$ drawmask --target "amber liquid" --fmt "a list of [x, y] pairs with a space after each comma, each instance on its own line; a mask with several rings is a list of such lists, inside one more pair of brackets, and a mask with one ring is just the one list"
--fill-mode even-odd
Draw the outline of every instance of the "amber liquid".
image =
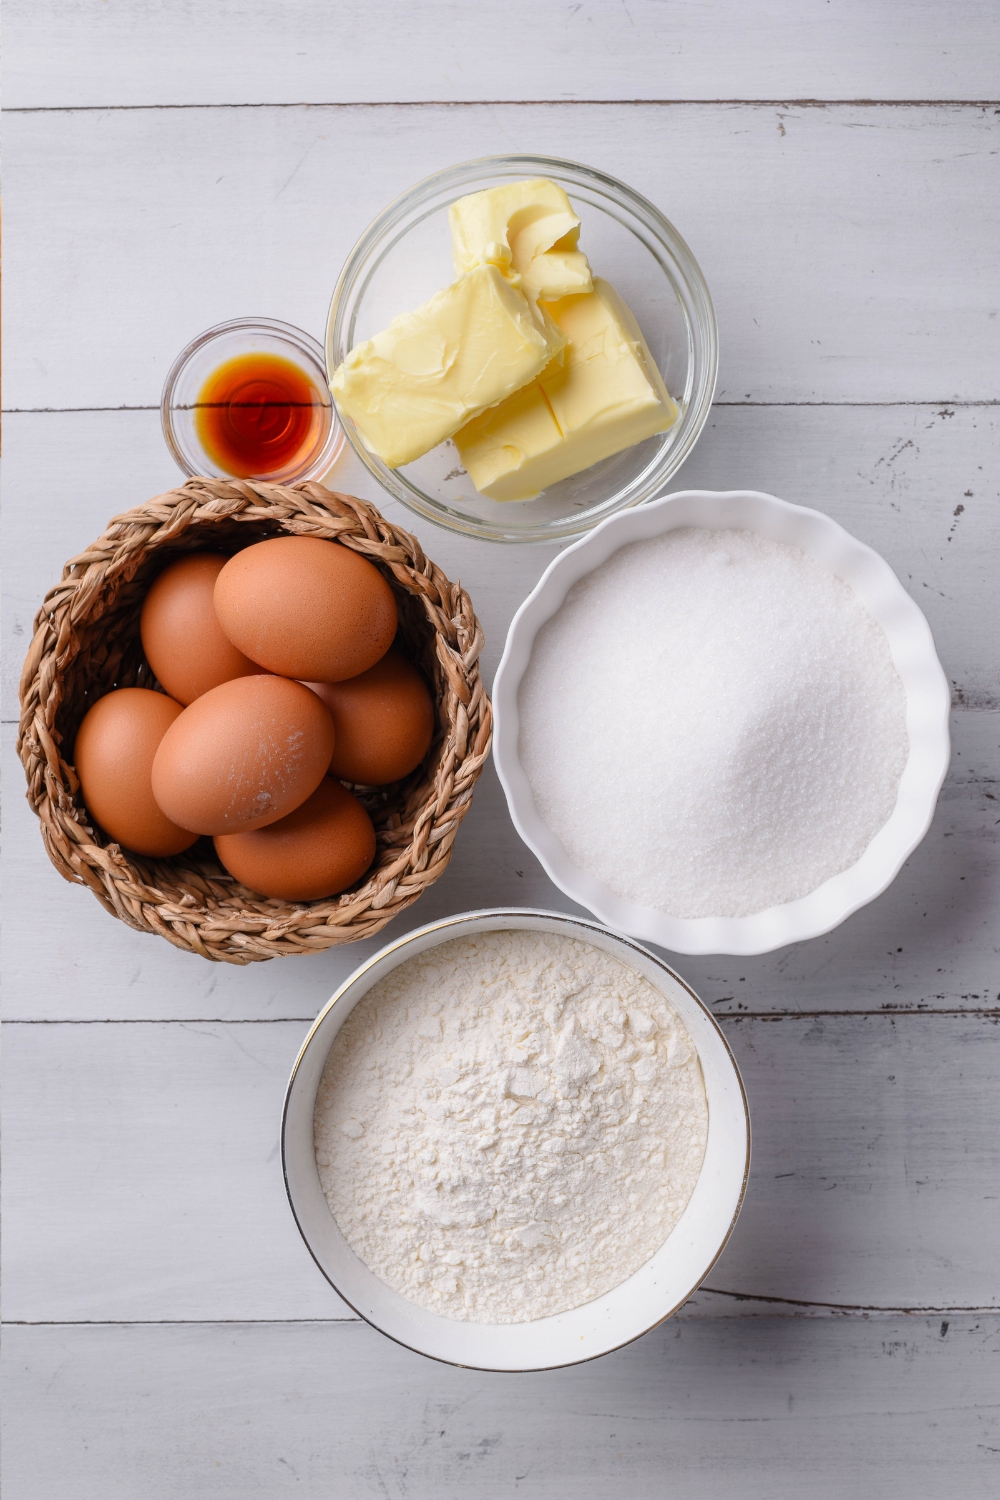
[[305, 461], [322, 440], [325, 410], [321, 396], [306, 373], [288, 359], [270, 353], [256, 352], [234, 357], [218, 367], [203, 384], [195, 409], [195, 427], [200, 442], [217, 467], [236, 478], [266, 478]]

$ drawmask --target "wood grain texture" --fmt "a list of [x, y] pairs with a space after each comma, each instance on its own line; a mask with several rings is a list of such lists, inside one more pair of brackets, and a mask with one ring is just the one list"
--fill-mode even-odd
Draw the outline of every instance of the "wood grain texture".
[[[287, 1076], [307, 1027], [295, 1022], [206, 1023], [8, 1025], [4, 1062], [6, 1318], [16, 1321], [338, 1318], [345, 1311], [299, 1241], [284, 1196], [277, 1153], [280, 1110]], [[708, 1289], [738, 1298], [775, 1299], [774, 1308], [790, 1312], [809, 1302], [839, 1309], [983, 1309], [999, 1305], [995, 1249], [1000, 1232], [995, 1101], [1000, 1082], [1000, 1017], [920, 1015], [753, 1018], [727, 1017], [723, 1024], [748, 1088], [754, 1140], [750, 1187], [734, 1237], [707, 1279]]]
[[979, 99], [995, 97], [1000, 59], [996, 9], [985, 0], [870, 6], [859, 0], [758, 0], [751, 10], [718, 0], [634, 0], [610, 4], [592, 0], [485, 0], [473, 7], [456, 0], [416, 0], [373, 8], [356, 0], [302, 0], [281, 7], [259, 0], [200, 7], [187, 0], [146, 0], [142, 7], [103, 0], [11, 0], [7, 7], [6, 42], [13, 59], [6, 79], [7, 107], [408, 100], [877, 98], [882, 99]]
[[[508, 904], [582, 912], [556, 889], [514, 831], [492, 764], [485, 769], [448, 869], [438, 883], [376, 938], [312, 956], [272, 962], [231, 973], [170, 948], [164, 941], [134, 932], [105, 914], [88, 891], [61, 882], [44, 853], [37, 823], [19, 794], [23, 774], [13, 750], [13, 726], [5, 726], [4, 772], [8, 798], [7, 824], [8, 914], [3, 961], [8, 1019], [224, 1019], [311, 1018], [353, 969], [382, 945], [414, 927], [461, 910]], [[1000, 888], [996, 768], [1000, 714], [963, 713], [955, 719], [955, 757], [932, 830], [887, 893], [828, 936], [754, 958], [664, 956], [718, 1014], [997, 1009], [998, 892]], [[38, 912], [45, 912], [44, 935], [38, 930]]]
[[[695, 451], [669, 488], [755, 488], [824, 511], [885, 557], [927, 616], [958, 707], [1000, 708], [1000, 606], [995, 581], [1000, 562], [1000, 407], [927, 406], [871, 407], [714, 407]], [[98, 537], [112, 515], [175, 485], [180, 477], [162, 441], [158, 411], [12, 414], [5, 419], [5, 537], [9, 558], [3, 597], [3, 719], [17, 717], [16, 687], [35, 612], [66, 559]], [[394, 523], [416, 532], [429, 556], [468, 587], [485, 632], [484, 675], [492, 683], [512, 615], [555, 553], [551, 545], [505, 547], [458, 537], [408, 512], [385, 494], [348, 450], [328, 476], [330, 485], [374, 502]]]
[[[146, 407], [150, 410], [7, 416], [4, 718], [34, 609], [65, 558], [99, 533], [110, 514], [176, 482], [154, 411], [168, 363], [188, 337], [223, 318], [259, 311], [320, 333], [338, 266], [371, 216], [415, 179], [461, 156], [543, 150], [602, 165], [661, 204], [701, 261], [717, 304], [722, 341], [721, 402], [676, 487], [758, 487], [826, 510], [884, 554], [928, 614], [955, 697], [955, 757], [933, 830], [887, 894], [828, 937], [757, 959], [675, 960], [720, 1015], [747, 1077], [755, 1123], [754, 1181], [733, 1245], [680, 1317], [624, 1352], [580, 1369], [528, 1377], [478, 1376], [419, 1360], [350, 1319], [307, 1256], [286, 1210], [277, 1161], [277, 1107], [304, 1018], [378, 941], [320, 957], [226, 973], [121, 927], [52, 871], [7, 759], [5, 1006], [14, 1017], [5, 1048], [7, 1317], [37, 1319], [191, 1317], [196, 1325], [7, 1327], [5, 1500], [175, 1500], [175, 1496], [544, 1497], [956, 1500], [996, 1494], [1000, 1456], [997, 1318], [950, 1311], [995, 1302], [997, 1028], [998, 560], [997, 106], [876, 102], [996, 99], [1000, 13], [990, 0], [865, 4], [860, 0], [525, 1], [355, 0], [232, 0], [207, 8], [186, 0], [10, 0], [5, 14], [5, 103], [30, 111], [6, 119], [8, 407]], [[568, 908], [514, 835], [495, 776], [487, 771], [445, 879], [384, 936], [445, 912], [501, 901]], [[430, 554], [468, 587], [488, 632], [485, 672], [491, 678], [511, 614], [552, 555], [549, 548], [495, 550], [416, 526]], [[336, 483], [380, 503], [349, 458]], [[862, 1309], [945, 1306], [931, 1319]], [[812, 107], [736, 100], [876, 100]]]
[[634, 1500], [716, 1500], [727, 1494], [746, 1500], [842, 1500], [859, 1495], [884, 1500], [975, 1500], [996, 1494], [1000, 1440], [996, 1373], [1000, 1320], [995, 1318], [805, 1322], [762, 1318], [670, 1323], [627, 1349], [575, 1369], [535, 1375], [475, 1374], [425, 1362], [360, 1325], [152, 1328], [32, 1328], [7, 1331], [8, 1422], [5, 1500], [69, 1496], [76, 1500], [169, 1500], [296, 1496], [301, 1500], [399, 1500], [420, 1495], [442, 1500], [495, 1500], [515, 1494], [530, 1500], [604, 1500], [615, 1494]]
[[[997, 1005], [998, 894], [997, 785], [1000, 734], [995, 573], [1000, 560], [1000, 422], [991, 408], [716, 408], [695, 454], [676, 479], [678, 487], [759, 487], [827, 511], [886, 556], [928, 615], [959, 706], [955, 721], [955, 756], [933, 831], [886, 894], [827, 937], [755, 959], [676, 958], [672, 961], [719, 1012], [987, 1007]], [[60, 882], [42, 851], [37, 825], [20, 797], [21, 768], [8, 759], [8, 906], [27, 915], [8, 924], [4, 955], [8, 1015], [61, 1019], [311, 1016], [379, 940], [319, 957], [228, 976], [110, 921], [87, 893]], [[68, 555], [97, 536], [110, 514], [175, 481], [154, 412], [13, 415], [7, 418], [7, 543], [19, 563], [4, 592], [6, 718], [17, 714], [13, 690], [36, 605]], [[507, 903], [574, 910], [517, 838], [492, 769], [487, 767], [444, 879], [384, 936], [463, 908]], [[510, 618], [553, 554], [550, 548], [505, 548], [500, 569], [494, 548], [431, 528], [389, 502], [385, 512], [404, 526], [413, 524], [436, 562], [467, 584], [486, 633], [484, 680], [492, 681]], [[360, 464], [346, 457], [333, 472], [337, 486], [379, 499]], [[39, 525], [54, 493], [62, 497], [59, 526]], [[41, 945], [30, 913], [46, 911], [46, 942]]]
[[500, 152], [542, 152], [592, 163], [624, 179], [660, 206], [690, 244], [715, 299], [721, 334], [719, 400], [765, 402], [995, 401], [1000, 338], [1000, 269], [993, 249], [1000, 237], [1000, 112], [974, 107], [596, 106], [596, 105], [118, 111], [13, 115], [5, 123], [6, 268], [19, 290], [7, 309], [6, 405], [14, 409], [155, 406], [170, 362], [189, 337], [227, 317], [266, 313], [321, 335], [336, 275], [359, 234], [383, 206], [418, 179], [460, 158]]
[[285, 1083], [306, 1028], [294, 1023], [221, 1027], [197, 1024], [6, 1028], [5, 1067], [7, 1232], [5, 1318], [238, 1318], [250, 1315], [265, 1317], [352, 1317], [310, 1260], [287, 1207], [278, 1155], [278, 1131]]

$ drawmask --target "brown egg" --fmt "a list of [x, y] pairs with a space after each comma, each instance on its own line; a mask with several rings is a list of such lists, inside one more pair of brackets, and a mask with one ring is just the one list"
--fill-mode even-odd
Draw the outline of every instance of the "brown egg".
[[335, 681], [354, 676], [372, 666], [391, 645], [397, 626], [397, 611], [392, 589], [374, 565], [340, 544], [317, 538], [284, 536], [257, 543], [236, 554], [226, 563], [215, 585], [214, 599], [217, 616], [227, 636], [244, 654], [273, 672], [296, 679]]
[[356, 784], [379, 785], [400, 779], [416, 767], [427, 752], [433, 736], [435, 721], [434, 705], [427, 687], [417, 668], [393, 648], [369, 670], [353, 678], [337, 683], [308, 682], [308, 686], [318, 695], [332, 714], [337, 735], [329, 771], [336, 776]]
[[215, 613], [213, 599], [215, 583], [228, 558], [211, 552], [193, 553], [171, 564], [157, 577], [148, 591], [140, 617], [140, 632], [145, 655], [160, 684], [181, 704], [187, 705], [208, 690], [234, 678], [259, 673], [262, 669], [236, 648], [222, 630]]
[[317, 696], [296, 682], [268, 674], [235, 679], [208, 691], [187, 707], [165, 734], [152, 764], [152, 790], [158, 804], [171, 819], [194, 832], [212, 835], [256, 829], [277, 821], [305, 801], [324, 777], [336, 737], [331, 717]]
[[221, 863], [238, 881], [265, 896], [290, 901], [310, 901], [337, 894], [354, 884], [370, 866], [375, 854], [375, 835], [372, 822], [361, 803], [338, 782], [326, 776], [306, 802], [286, 817], [259, 830], [215, 837], [214, 844]]
[[114, 691], [101, 698], [86, 714], [77, 733], [74, 750], [75, 765], [85, 804], [92, 819], [114, 840], [140, 855], [166, 857], [190, 848], [198, 836], [167, 818], [154, 799], [151, 783], [151, 765], [165, 733], [183, 713], [181, 705], [165, 695], [148, 689], [128, 688]]

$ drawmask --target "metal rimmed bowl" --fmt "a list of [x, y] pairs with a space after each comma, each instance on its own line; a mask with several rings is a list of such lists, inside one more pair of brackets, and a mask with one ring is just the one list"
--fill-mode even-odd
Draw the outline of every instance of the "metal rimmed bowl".
[[[559, 554], [514, 616], [494, 686], [494, 759], [516, 829], [558, 887], [609, 925], [677, 953], [756, 955], [826, 933], [885, 890], [929, 828], [950, 757], [949, 725], [950, 693], [926, 619], [886, 562], [824, 514], [762, 493], [687, 491], [665, 497], [640, 510], [611, 518], [589, 536]], [[573, 585], [609, 559], [619, 549], [686, 526], [713, 530], [744, 529], [800, 550], [846, 583], [882, 628], [905, 692], [908, 751], [894, 810], [856, 862], [802, 898], [743, 917], [681, 918], [625, 900], [596, 876], [576, 866], [538, 812], [519, 751], [518, 693], [539, 630], [559, 609]]]
[[[676, 1312], [708, 1274], [732, 1232], [745, 1192], [751, 1150], [747, 1102], [736, 1064], [715, 1019], [681, 978], [644, 948], [595, 924], [565, 914], [514, 908], [468, 912], [431, 923], [388, 945], [355, 971], [329, 1002], [311, 1027], [293, 1068], [286, 1095], [281, 1132], [285, 1184], [294, 1217], [314, 1260], [340, 1296], [364, 1319], [401, 1344], [434, 1358], [465, 1367], [501, 1371], [539, 1370], [583, 1362], [628, 1344]], [[349, 1247], [329, 1209], [320, 1182], [313, 1146], [313, 1117], [319, 1083], [333, 1040], [358, 1001], [391, 970], [430, 948], [462, 936], [511, 929], [556, 933], [603, 949], [647, 979], [679, 1013], [698, 1051], [708, 1102], [709, 1124], [706, 1154], [693, 1195], [671, 1235], [649, 1261], [613, 1291], [573, 1310], [525, 1323], [497, 1325], [452, 1320], [418, 1306], [382, 1282]]]
[[366, 448], [349, 418], [342, 418], [349, 442], [383, 489], [415, 512], [459, 533], [502, 542], [552, 541], [580, 535], [614, 512], [641, 504], [659, 493], [690, 452], [705, 423], [715, 389], [718, 358], [717, 327], [708, 287], [690, 249], [659, 209], [624, 183], [589, 166], [542, 156], [512, 154], [461, 163], [421, 181], [388, 206], [365, 231], [346, 262], [333, 295], [326, 334], [326, 360], [330, 377], [353, 347], [386, 327], [394, 316], [417, 307], [454, 278], [447, 208], [458, 198], [514, 178], [548, 177], [563, 185], [581, 221], [580, 244], [596, 273], [613, 284], [632, 310], [682, 416], [672, 428], [551, 487], [533, 501], [500, 503], [476, 493], [450, 440], [403, 469], [391, 470]]

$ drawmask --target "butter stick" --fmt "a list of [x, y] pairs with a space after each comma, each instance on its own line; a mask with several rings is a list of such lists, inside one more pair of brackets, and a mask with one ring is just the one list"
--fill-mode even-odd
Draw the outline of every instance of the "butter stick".
[[552, 180], [541, 178], [505, 183], [462, 198], [451, 205], [449, 216], [456, 272], [463, 273], [482, 263], [494, 263], [508, 277], [514, 279], [529, 300], [551, 301], [592, 290], [591, 270], [586, 256], [578, 248], [580, 222], [565, 191]]
[[562, 353], [564, 337], [550, 318], [535, 306], [492, 264], [483, 264], [466, 273], [414, 311], [397, 316], [384, 331], [355, 347], [335, 372], [330, 386], [340, 412], [354, 422], [366, 446], [393, 469], [421, 457], [478, 414], [502, 401], [529, 382]]
[[530, 500], [544, 489], [673, 425], [680, 416], [630, 310], [608, 282], [595, 276], [592, 291], [547, 304], [546, 310], [567, 340], [561, 363], [550, 364], [530, 386], [466, 424], [453, 437], [461, 460], [478, 492], [497, 501]]

